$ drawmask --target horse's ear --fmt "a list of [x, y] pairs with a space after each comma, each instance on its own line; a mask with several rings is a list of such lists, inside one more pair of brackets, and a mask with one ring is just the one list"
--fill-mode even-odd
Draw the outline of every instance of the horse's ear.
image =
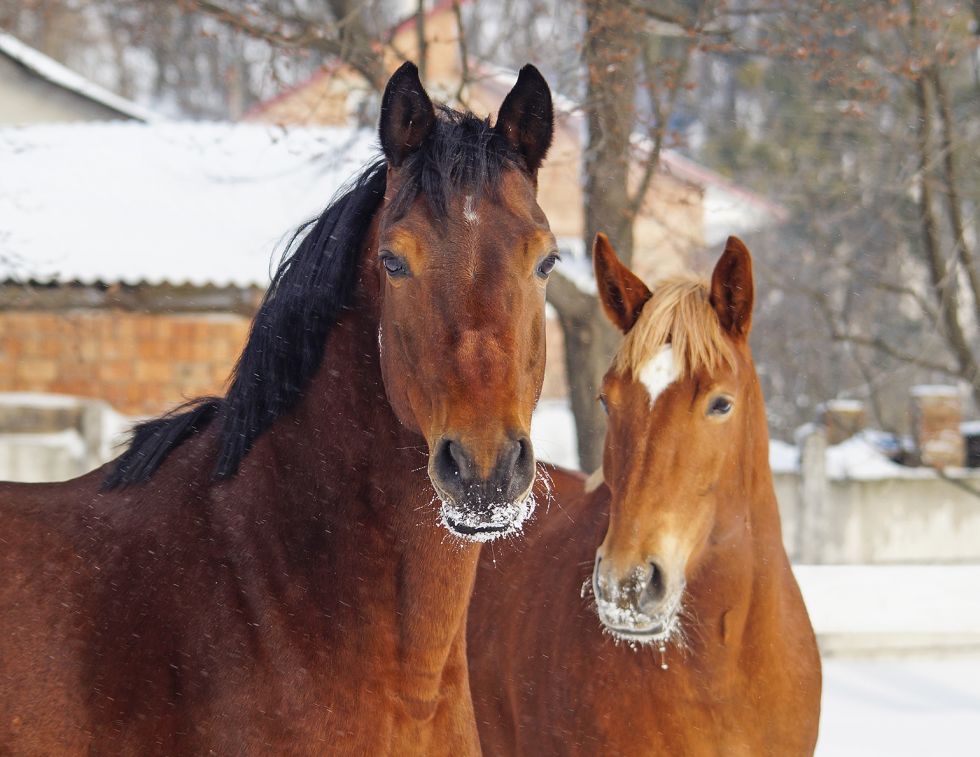
[[385, 156], [392, 167], [399, 167], [407, 156], [418, 149], [435, 125], [436, 117], [434, 107], [420, 81], [418, 69], [412, 62], [405, 62], [389, 79], [382, 99], [379, 126], [380, 141]]
[[501, 105], [494, 129], [523, 157], [529, 173], [534, 174], [541, 164], [551, 144], [554, 128], [554, 120], [551, 93], [547, 83], [539, 71], [533, 65], [527, 64], [521, 69], [516, 83]]
[[624, 333], [628, 332], [635, 323], [643, 307], [652, 295], [647, 286], [620, 261], [606, 235], [600, 232], [596, 236], [593, 248], [593, 261], [599, 298], [607, 317]]
[[727, 241], [725, 250], [715, 267], [712, 277], [710, 301], [717, 314], [722, 327], [732, 335], [738, 337], [747, 337], [750, 331], [754, 298], [754, 288], [751, 256], [748, 249], [742, 241], [734, 236], [730, 236]]

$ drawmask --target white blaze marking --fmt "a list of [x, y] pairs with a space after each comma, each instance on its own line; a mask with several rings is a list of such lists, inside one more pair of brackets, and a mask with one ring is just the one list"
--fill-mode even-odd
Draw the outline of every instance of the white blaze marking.
[[478, 216], [473, 207], [473, 196], [468, 194], [465, 198], [463, 216], [466, 221], [470, 223], [474, 223], [478, 220]]
[[663, 347], [658, 354], [645, 363], [639, 372], [639, 379], [647, 389], [650, 397], [650, 406], [652, 407], [660, 394], [679, 378], [677, 367], [673, 358], [672, 347], [668, 344]]

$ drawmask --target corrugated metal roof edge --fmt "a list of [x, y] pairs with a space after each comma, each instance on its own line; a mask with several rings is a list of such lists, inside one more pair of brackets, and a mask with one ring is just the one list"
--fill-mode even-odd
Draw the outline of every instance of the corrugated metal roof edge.
[[21, 278], [9, 276], [0, 280], [0, 286], [60, 286], [111, 287], [117, 285], [137, 287], [166, 287], [179, 288], [186, 287], [202, 289], [211, 288], [220, 290], [233, 289], [242, 290], [267, 288], [270, 282], [266, 280], [262, 281], [230, 278], [221, 280], [212, 280], [170, 279], [163, 277], [151, 279], [146, 278], [120, 277], [116, 279], [109, 279], [99, 276], [81, 278], [43, 277], [33, 276]]

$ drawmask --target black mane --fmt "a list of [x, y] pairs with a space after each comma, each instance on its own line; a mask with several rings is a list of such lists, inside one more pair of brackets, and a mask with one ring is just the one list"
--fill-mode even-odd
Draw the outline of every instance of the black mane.
[[[219, 446], [214, 478], [233, 477], [254, 442], [278, 417], [295, 406], [320, 365], [329, 333], [353, 294], [364, 237], [385, 194], [388, 166], [382, 158], [367, 166], [318, 218], [301, 226], [293, 236], [255, 318], [226, 396], [197, 399], [159, 418], [137, 425], [127, 451], [120, 457], [103, 484], [107, 490], [147, 481], [175, 448], [215, 420], [220, 423]], [[519, 156], [485, 119], [443, 107], [433, 132], [397, 171], [404, 179], [388, 210], [395, 217], [405, 214], [417, 197], [424, 197], [434, 218], [446, 220], [452, 196], [462, 190], [496, 195], [504, 169], [524, 166]]]

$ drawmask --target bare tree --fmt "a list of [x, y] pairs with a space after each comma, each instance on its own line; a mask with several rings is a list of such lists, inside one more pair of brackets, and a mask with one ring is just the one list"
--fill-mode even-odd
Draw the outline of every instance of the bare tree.
[[[607, 234], [622, 260], [629, 265], [633, 257], [635, 220], [646, 202], [669, 131], [670, 120], [682, 91], [690, 61], [700, 40], [699, 16], [690, 7], [675, 2], [655, 11], [641, 3], [625, 3], [612, 0], [584, 0], [585, 30], [582, 52], [587, 86], [583, 104], [588, 132], [584, 156], [584, 237], [588, 246], [599, 230]], [[558, 312], [564, 338], [566, 367], [572, 409], [575, 417], [580, 465], [587, 471], [600, 466], [606, 421], [597, 401], [597, 391], [619, 339], [602, 314], [596, 296], [577, 287], [558, 273], [549, 289], [549, 299]], [[637, 161], [636, 136], [646, 137], [642, 161]], [[668, 45], [664, 40], [677, 36], [679, 43]], [[655, 30], [667, 31], [668, 36], [658, 35]]]

